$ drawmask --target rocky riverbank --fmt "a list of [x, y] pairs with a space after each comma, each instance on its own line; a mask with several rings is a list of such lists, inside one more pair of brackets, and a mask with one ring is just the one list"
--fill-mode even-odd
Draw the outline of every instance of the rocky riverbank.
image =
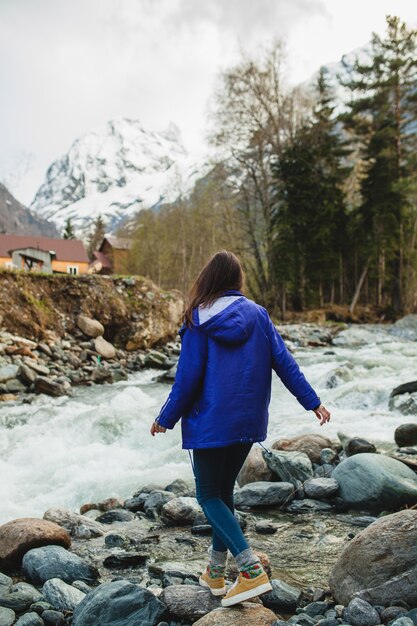
[[184, 302], [181, 292], [167, 292], [159, 289], [150, 281], [142, 277], [70, 276], [29, 274], [2, 271], [0, 275], [0, 400], [7, 401], [25, 397], [27, 402], [32, 394], [44, 393], [54, 396], [70, 394], [73, 386], [116, 382], [127, 378], [129, 373], [146, 367], [171, 368], [180, 349], [175, 342]]
[[[190, 625], [207, 626], [256, 625], [351, 626], [415, 626], [417, 622], [417, 509], [417, 473], [400, 460], [404, 450], [408, 459], [411, 449], [417, 452], [417, 423], [398, 426], [391, 445], [382, 450], [366, 439], [351, 439], [340, 433], [337, 442], [315, 434], [274, 441], [269, 451], [254, 446], [239, 476], [235, 496], [238, 520], [252, 546], [256, 549], [272, 581], [273, 590], [256, 600], [228, 609], [221, 608], [220, 600], [198, 585], [198, 576], [206, 565], [211, 529], [195, 498], [193, 486], [179, 479], [165, 485], [143, 485], [129, 498], [84, 503], [78, 514], [62, 508], [50, 508], [41, 519], [28, 518], [13, 520], [0, 527], [0, 624], [25, 626], [70, 624], [80, 626]], [[226, 574], [231, 582], [237, 574], [232, 556]]]

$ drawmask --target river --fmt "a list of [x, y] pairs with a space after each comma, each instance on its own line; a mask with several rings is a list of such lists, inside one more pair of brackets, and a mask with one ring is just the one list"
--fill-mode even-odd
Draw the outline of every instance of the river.
[[[192, 474], [188, 451], [181, 449], [180, 426], [152, 438], [149, 431], [152, 422], [169, 393], [170, 385], [154, 382], [154, 378], [162, 371], [147, 369], [129, 376], [129, 380], [110, 385], [76, 388], [72, 397], [53, 398], [40, 395], [31, 403], [0, 406], [0, 523], [22, 516], [42, 516], [47, 507], [58, 506], [78, 510], [79, 505], [113, 496], [126, 497], [145, 484], [165, 485], [177, 477], [192, 482]], [[280, 437], [289, 437], [309, 432], [337, 438], [337, 430], [352, 436], [362, 436], [374, 442], [392, 442], [395, 428], [400, 424], [412, 420], [388, 409], [389, 395], [394, 386], [417, 378], [417, 342], [391, 334], [392, 326], [353, 326], [339, 334], [331, 346], [319, 348], [298, 348], [294, 355], [307, 378], [331, 413], [330, 423], [321, 426], [313, 413], [305, 411], [274, 373], [267, 444]]]

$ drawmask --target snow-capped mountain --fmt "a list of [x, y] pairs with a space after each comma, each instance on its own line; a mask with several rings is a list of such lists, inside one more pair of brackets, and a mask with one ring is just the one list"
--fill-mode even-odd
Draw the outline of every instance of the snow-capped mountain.
[[196, 169], [182, 144], [179, 129], [172, 123], [164, 133], [146, 131], [139, 121], [125, 118], [116, 118], [101, 128], [90, 132], [73, 143], [67, 154], [56, 160], [48, 169], [45, 181], [37, 192], [30, 208], [38, 215], [54, 222], [62, 230], [69, 217], [78, 235], [84, 236], [99, 213], [105, 219], [107, 232], [111, 232], [143, 208], [156, 208], [162, 203], [174, 201], [180, 193], [190, 189], [196, 176]]

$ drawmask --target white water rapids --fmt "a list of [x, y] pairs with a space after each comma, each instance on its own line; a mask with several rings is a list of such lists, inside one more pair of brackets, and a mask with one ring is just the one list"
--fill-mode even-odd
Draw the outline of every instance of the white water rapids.
[[[129, 380], [110, 385], [75, 388], [73, 397], [54, 398], [39, 396], [30, 404], [4, 405], [0, 407], [0, 523], [24, 516], [42, 516], [47, 507], [56, 506], [78, 510], [80, 505], [113, 496], [127, 497], [140, 487], [150, 483], [164, 486], [176, 478], [183, 478], [191, 483], [193, 478], [188, 452], [181, 448], [180, 426], [152, 438], [149, 430], [172, 385], [152, 382], [161, 371], [147, 369], [130, 376]], [[389, 334], [389, 326], [353, 326], [338, 335], [333, 346], [297, 349], [294, 355], [306, 376], [331, 414], [331, 421], [321, 427], [313, 412], [306, 412], [286, 389], [274, 372], [267, 445], [278, 438], [306, 433], [318, 433], [337, 439], [337, 430], [352, 436], [361, 436], [374, 442], [393, 441], [394, 430], [399, 424], [413, 420], [387, 409], [389, 395], [394, 386], [417, 379], [417, 342]], [[332, 389], [326, 386], [337, 369]]]

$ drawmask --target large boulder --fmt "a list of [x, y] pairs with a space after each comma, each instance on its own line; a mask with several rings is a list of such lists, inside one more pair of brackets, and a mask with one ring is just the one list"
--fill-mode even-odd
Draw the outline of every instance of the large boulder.
[[88, 337], [95, 338], [104, 334], [104, 326], [97, 320], [88, 317], [81, 314], [77, 319], [77, 325], [80, 330]]
[[266, 593], [262, 595], [262, 602], [265, 606], [274, 610], [278, 609], [289, 612], [294, 612], [302, 593], [300, 589], [289, 584], [279, 579], [271, 579], [272, 591]]
[[97, 353], [106, 359], [111, 359], [115, 358], [116, 354], [116, 348], [109, 342], [105, 340], [102, 336], [99, 336], [94, 339], [94, 348]]
[[305, 481], [313, 476], [313, 467], [308, 455], [303, 452], [297, 451], [283, 451], [274, 449], [267, 452], [263, 450], [263, 456], [267, 465], [278, 479], [280, 481], [288, 482], [296, 486], [297, 481]]
[[200, 586], [192, 585], [174, 584], [176, 585], [170, 585], [163, 590], [159, 598], [168, 608], [170, 613], [174, 618], [193, 622], [199, 618], [205, 615], [215, 608], [219, 607], [221, 598], [212, 595], [210, 590]]
[[234, 606], [227, 608], [222, 607], [215, 609], [195, 622], [193, 626], [241, 626], [244, 624], [249, 624], [252, 626], [272, 626], [277, 619], [281, 619], [274, 612], [260, 604], [249, 602], [244, 602]]
[[277, 450], [296, 451], [304, 452], [313, 463], [320, 463], [320, 453], [323, 448], [332, 448], [333, 444], [331, 440], [326, 437], [312, 433], [300, 435], [292, 438], [287, 438], [278, 440], [272, 444], [272, 448]]
[[411, 469], [401, 462], [382, 454], [370, 453], [363, 453], [344, 459], [334, 470], [331, 477], [339, 483], [339, 495], [347, 503], [356, 508], [364, 508], [368, 510], [375, 510], [392, 509], [405, 504], [412, 504], [417, 503], [417, 476]]
[[22, 563], [23, 570], [26, 576], [36, 584], [42, 584], [52, 578], [58, 578], [68, 583], [72, 583], [76, 580], [81, 580], [88, 583], [94, 582], [98, 576], [98, 571], [78, 556], [70, 552], [59, 546], [44, 546], [46, 547], [36, 548], [31, 550], [25, 554]]
[[148, 590], [125, 580], [118, 580], [102, 584], [88, 594], [74, 610], [72, 626], [139, 626], [155, 626], [167, 616], [167, 607], [161, 602]]
[[372, 604], [381, 604], [387, 606], [393, 601], [400, 599], [412, 606], [417, 606], [417, 511], [406, 509], [378, 519], [356, 535], [343, 550], [331, 571], [329, 578], [329, 584], [333, 595], [339, 604], [347, 605], [353, 598], [360, 598]]
[[252, 448], [249, 453], [237, 477], [237, 484], [241, 487], [249, 483], [263, 481], [272, 481], [273, 477], [273, 473], [267, 465], [263, 457], [261, 448]]
[[47, 545], [53, 544], [61, 546], [65, 548], [69, 548], [71, 544], [71, 539], [67, 531], [56, 524], [42, 519], [34, 518], [18, 518], [0, 526], [0, 569], [5, 570], [19, 566], [24, 555], [31, 549]]
[[184, 496], [178, 496], [180, 497], [175, 497], [164, 504], [161, 510], [161, 519], [165, 524], [169, 526], [193, 524], [195, 520], [200, 518], [204, 515], [200, 506], [194, 497]]
[[55, 609], [60, 610], [73, 611], [78, 604], [82, 601], [86, 594], [80, 590], [66, 583], [58, 578], [52, 578], [45, 582], [42, 589], [42, 594], [46, 601], [50, 603]]
[[417, 445], [417, 423], [407, 423], [401, 425], [397, 427], [394, 434], [394, 438], [396, 443], [399, 447], [404, 447]]
[[272, 482], [260, 481], [258, 482], [248, 483], [234, 494], [234, 501], [236, 506], [270, 506], [283, 504], [292, 497], [294, 489], [293, 485], [289, 482]]

